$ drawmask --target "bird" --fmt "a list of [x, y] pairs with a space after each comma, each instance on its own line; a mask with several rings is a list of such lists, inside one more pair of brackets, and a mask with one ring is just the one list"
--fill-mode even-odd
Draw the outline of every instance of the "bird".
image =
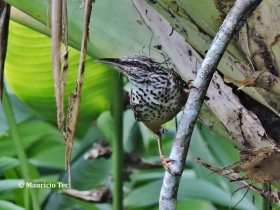
[[132, 88], [130, 92], [130, 105], [135, 117], [136, 121], [142, 122], [146, 127], [152, 131], [158, 143], [159, 152], [162, 163], [165, 169], [170, 173], [179, 175], [179, 173], [170, 166], [170, 162], [175, 162], [174, 160], [165, 156], [162, 149], [162, 135], [161, 131], [162, 125], [171, 120], [180, 112], [188, 99], [189, 91], [192, 85], [192, 81], [185, 82], [177, 72], [172, 68], [165, 67], [162, 63], [157, 62], [153, 59], [142, 55], [130, 55], [117, 58], [102, 58], [95, 61], [113, 66], [126, 76], [132, 84]]

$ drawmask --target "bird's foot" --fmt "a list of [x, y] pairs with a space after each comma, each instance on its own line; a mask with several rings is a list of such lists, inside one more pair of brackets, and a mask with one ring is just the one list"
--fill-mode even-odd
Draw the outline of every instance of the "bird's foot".
[[[193, 81], [195, 80], [188, 80], [187, 84], [188, 82], [188, 86], [189, 90], [192, 88], [197, 88], [199, 90], [198, 88], [193, 85]], [[207, 95], [206, 96], [205, 94], [204, 99], [206, 101], [210, 99]]]
[[169, 163], [175, 162], [177, 161], [172, 159], [165, 157], [167, 156], [161, 155], [160, 158], [161, 156], [162, 163], [165, 169], [165, 170], [174, 175], [176, 175], [181, 176], [181, 175], [178, 171], [173, 169], [170, 165]]
[[187, 82], [189, 90], [190, 89], [196, 87], [194, 86], [193, 85], [193, 81], [195, 80], [190, 79], [192, 80], [188, 80]]

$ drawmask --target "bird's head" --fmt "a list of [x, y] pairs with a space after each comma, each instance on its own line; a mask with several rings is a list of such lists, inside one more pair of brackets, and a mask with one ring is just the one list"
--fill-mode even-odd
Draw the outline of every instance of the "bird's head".
[[97, 62], [99, 62], [111, 65], [118, 69], [127, 76], [129, 80], [133, 83], [135, 83], [147, 80], [147, 78], [156, 72], [164, 70], [164, 67], [160, 64], [156, 62], [152, 59], [145, 56], [135, 55], [128, 55], [130, 56], [126, 56], [119, 58], [103, 58], [96, 61]]

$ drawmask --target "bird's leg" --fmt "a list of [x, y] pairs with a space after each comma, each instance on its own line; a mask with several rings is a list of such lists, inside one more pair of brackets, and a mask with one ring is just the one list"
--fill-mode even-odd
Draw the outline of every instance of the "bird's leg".
[[157, 139], [159, 151], [161, 160], [162, 160], [162, 163], [164, 167], [169, 173], [173, 174], [180, 175], [180, 173], [172, 168], [169, 164], [171, 162], [175, 162], [175, 160], [168, 158], [163, 154], [161, 139], [162, 139], [162, 134], [161, 136], [160, 130], [158, 133], [154, 133], [155, 138]]
[[[196, 88], [193, 84], [193, 80], [188, 80], [187, 85], [188, 83], [188, 91], [184, 91], [188, 93], [189, 93], [190, 89], [192, 88]], [[210, 99], [207, 95], [205, 95], [204, 100], [206, 101]]]
[[189, 80], [187, 81], [188, 87], [189, 89], [194, 88], [193, 83], [194, 80]]
[[183, 84], [184, 84], [182, 89], [183, 89], [184, 92], [188, 94], [190, 93], [190, 89], [195, 87], [193, 85], [193, 80], [188, 80], [186, 85], [185, 81]]

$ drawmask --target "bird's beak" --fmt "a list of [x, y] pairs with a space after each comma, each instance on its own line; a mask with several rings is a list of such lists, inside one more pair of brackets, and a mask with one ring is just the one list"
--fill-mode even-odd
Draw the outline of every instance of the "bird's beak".
[[99, 59], [95, 61], [98, 62], [111, 65], [121, 70], [125, 70], [125, 67], [122, 63], [119, 58], [101, 58], [103, 59]]

